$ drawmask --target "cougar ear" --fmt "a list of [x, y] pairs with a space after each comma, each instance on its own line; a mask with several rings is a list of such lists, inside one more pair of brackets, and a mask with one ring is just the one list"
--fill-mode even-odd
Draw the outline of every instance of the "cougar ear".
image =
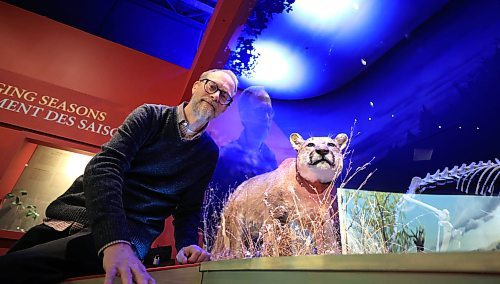
[[347, 145], [348, 137], [345, 133], [341, 133], [336, 136], [335, 140], [339, 146], [342, 151]]
[[290, 136], [290, 141], [292, 145], [293, 148], [297, 151], [299, 150], [301, 146], [304, 142], [304, 140], [301, 136], [300, 134], [296, 133], [292, 133]]

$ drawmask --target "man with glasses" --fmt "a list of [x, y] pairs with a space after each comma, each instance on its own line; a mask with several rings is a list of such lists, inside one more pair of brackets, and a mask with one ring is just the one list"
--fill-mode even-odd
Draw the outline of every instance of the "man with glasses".
[[243, 126], [243, 130], [238, 139], [231, 142], [221, 148], [219, 160], [210, 185], [210, 189], [205, 199], [204, 213], [205, 227], [205, 239], [208, 250], [211, 250], [220, 220], [220, 214], [225, 201], [230, 193], [232, 193], [236, 187], [249, 178], [271, 171], [277, 168], [277, 162], [274, 154], [265, 143], [269, 133], [274, 113], [273, 110], [270, 96], [262, 86], [252, 86], [247, 88], [239, 95], [238, 108], [240, 119]]
[[[76, 179], [69, 189], [48, 206], [44, 223], [34, 227], [19, 240], [6, 256], [0, 257], [0, 283], [55, 283], [65, 278], [89, 274], [106, 273], [105, 283], [111, 283], [116, 276], [120, 277], [123, 283], [155, 283], [140, 260], [146, 256], [152, 242], [163, 231], [165, 218], [174, 215], [175, 239], [178, 252], [177, 259], [179, 263], [195, 263], [209, 260], [211, 255], [198, 246], [198, 230], [204, 193], [217, 162], [218, 148], [212, 139], [205, 131], [208, 123], [226, 110], [232, 101], [239, 82], [230, 70], [216, 70], [205, 71], [192, 87], [192, 97], [189, 103], [183, 103], [176, 107], [146, 104], [134, 110], [126, 119], [115, 134], [89, 162], [83, 175]], [[15, 274], [21, 267], [24, 272]]]

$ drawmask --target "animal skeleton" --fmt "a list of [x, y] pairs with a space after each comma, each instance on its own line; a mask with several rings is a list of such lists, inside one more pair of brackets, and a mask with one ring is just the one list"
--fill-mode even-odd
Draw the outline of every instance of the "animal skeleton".
[[[491, 195], [495, 194], [495, 190], [499, 188], [497, 181], [500, 175], [500, 160], [496, 158], [494, 162], [490, 160], [486, 163], [482, 161], [477, 163], [473, 162], [469, 164], [462, 164], [460, 167], [455, 165], [451, 170], [446, 167], [442, 171], [438, 170], [432, 176], [429, 172], [423, 179], [419, 177], [414, 177], [412, 180], [407, 193], [423, 193], [425, 190], [434, 188], [439, 186], [456, 182], [456, 189], [469, 195], [469, 190], [474, 190], [474, 180], [476, 184], [474, 194], [479, 195]], [[498, 190], [498, 195], [500, 195], [500, 190]]]

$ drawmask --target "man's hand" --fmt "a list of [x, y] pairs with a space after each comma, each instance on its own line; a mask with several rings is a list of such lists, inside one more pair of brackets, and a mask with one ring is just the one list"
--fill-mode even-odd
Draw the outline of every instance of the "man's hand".
[[155, 280], [149, 275], [144, 266], [134, 253], [130, 245], [125, 243], [117, 243], [106, 248], [103, 252], [104, 256], [103, 261], [103, 267], [106, 272], [104, 284], [112, 284], [115, 276], [120, 276], [122, 283], [130, 284], [134, 282], [138, 284], [156, 284]]
[[191, 245], [181, 249], [178, 253], [176, 257], [177, 261], [181, 264], [192, 263], [197, 263], [201, 262], [208, 261], [210, 260], [211, 254], [207, 252], [198, 246], [196, 245]]

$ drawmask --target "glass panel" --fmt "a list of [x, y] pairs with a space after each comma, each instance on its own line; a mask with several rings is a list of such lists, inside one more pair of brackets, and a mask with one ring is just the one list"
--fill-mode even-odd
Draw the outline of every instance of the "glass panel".
[[343, 228], [345, 233], [343, 243], [345, 248], [344, 253], [354, 254], [365, 253], [414, 252], [482, 251], [500, 250], [499, 228], [500, 222], [500, 198], [493, 196], [434, 195], [414, 195], [384, 192], [360, 191], [345, 189], [340, 192], [343, 207], [341, 213], [345, 212]]
[[[209, 247], [220, 241], [220, 247], [214, 251], [220, 258], [286, 255], [329, 253], [319, 247], [326, 242], [324, 236], [312, 236], [317, 227], [300, 222], [297, 211], [306, 219], [333, 222], [340, 215], [343, 253], [498, 250], [500, 175], [499, 121], [500, 91], [500, 19], [495, 12], [500, 10], [499, 1], [318, 1], [297, 0], [293, 1], [258, 1], [254, 12], [235, 39], [227, 66], [237, 72], [243, 89], [255, 85], [264, 86], [271, 99], [271, 103], [255, 92], [242, 92], [228, 110], [208, 128], [221, 148], [220, 159], [207, 200], [206, 221], [206, 241]], [[323, 188], [320, 175], [333, 177], [321, 159], [332, 161], [343, 142], [335, 138], [340, 133], [347, 134], [348, 140], [343, 150], [343, 170], [330, 189], [334, 199], [325, 201], [336, 212], [323, 219], [320, 205], [305, 214], [309, 199], [318, 199]], [[221, 221], [219, 215], [229, 194], [240, 184], [238, 196], [233, 194]], [[310, 164], [302, 168], [287, 160], [298, 156]], [[348, 188], [344, 195], [334, 196], [337, 188]], [[285, 231], [273, 236], [276, 223]], [[306, 140], [311, 137], [331, 137], [333, 142], [326, 138]], [[279, 169], [269, 174], [261, 175], [281, 165]], [[298, 139], [292, 133], [299, 133], [305, 141]], [[241, 182], [258, 175], [245, 184]], [[287, 243], [278, 239], [288, 237]], [[340, 199], [339, 209], [334, 207]]]

